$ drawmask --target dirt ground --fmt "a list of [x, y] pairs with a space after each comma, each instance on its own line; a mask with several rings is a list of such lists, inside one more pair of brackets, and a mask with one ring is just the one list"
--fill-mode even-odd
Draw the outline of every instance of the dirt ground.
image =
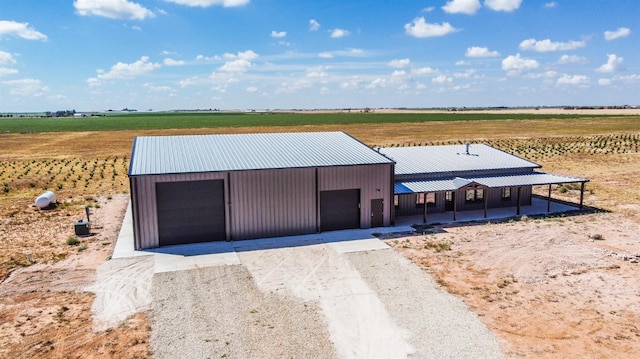
[[506, 355], [513, 358], [636, 358], [640, 353], [640, 234], [640, 224], [616, 213], [595, 213], [585, 215], [479, 224], [436, 226], [429, 229], [427, 235], [388, 239], [388, 243], [428, 272], [450, 292], [462, 298], [470, 307], [497, 336]]
[[84, 289], [95, 281], [97, 267], [110, 257], [123, 218], [128, 196], [122, 194], [111, 197], [89, 199], [93, 205], [91, 209], [92, 235], [88, 237], [78, 237], [80, 243], [70, 246], [65, 240], [74, 234], [73, 223], [84, 216], [84, 198], [63, 202], [56, 208], [44, 211], [30, 206], [20, 215], [6, 218], [2, 227], [2, 252], [17, 252], [10, 246], [23, 245], [25, 255], [15, 259], [23, 266], [4, 275], [0, 286], [0, 358], [141, 358], [148, 357], [149, 328], [145, 313], [134, 315], [116, 328], [94, 333], [91, 306], [95, 296]]

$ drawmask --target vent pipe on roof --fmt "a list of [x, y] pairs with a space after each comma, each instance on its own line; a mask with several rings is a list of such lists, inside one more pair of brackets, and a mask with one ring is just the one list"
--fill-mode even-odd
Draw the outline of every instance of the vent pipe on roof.
[[468, 142], [465, 143], [466, 151], [466, 155], [469, 155], [470, 153], [470, 143]]

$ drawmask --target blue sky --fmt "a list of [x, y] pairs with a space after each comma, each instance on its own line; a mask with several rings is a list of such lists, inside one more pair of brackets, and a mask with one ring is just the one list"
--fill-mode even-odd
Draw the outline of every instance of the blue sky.
[[568, 0], [546, 1], [518, 0], [360, 1], [204, 0], [0, 0], [0, 112], [63, 110], [94, 111], [128, 108], [141, 110], [202, 109], [258, 109], [392, 107], [615, 105], [640, 105], [640, 0]]

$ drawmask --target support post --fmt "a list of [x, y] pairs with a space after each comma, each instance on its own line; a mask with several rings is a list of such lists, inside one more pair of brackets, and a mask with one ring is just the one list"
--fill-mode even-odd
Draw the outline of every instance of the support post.
[[423, 219], [423, 223], [426, 224], [427, 220], [427, 213], [426, 192], [422, 194], [424, 199], [423, 200], [424, 204]]
[[517, 210], [516, 215], [518, 215], [519, 216], [521, 212], [521, 203], [520, 199], [521, 195], [521, 188], [519, 185], [517, 188]]
[[484, 218], [487, 218], [487, 213], [488, 203], [487, 198], [488, 192], [488, 188], [483, 188], [483, 193], [484, 211]]
[[457, 191], [452, 191], [453, 209], [453, 219], [455, 222], [456, 218], [457, 204], [457, 200], [456, 195]]
[[583, 208], [584, 192], [585, 186], [585, 182], [582, 182], [581, 185], [580, 202], [580, 207], [578, 208], [582, 209]]
[[551, 192], [552, 186], [553, 185], [549, 184], [548, 189], [547, 207], [547, 212], [550, 212], [551, 198]]

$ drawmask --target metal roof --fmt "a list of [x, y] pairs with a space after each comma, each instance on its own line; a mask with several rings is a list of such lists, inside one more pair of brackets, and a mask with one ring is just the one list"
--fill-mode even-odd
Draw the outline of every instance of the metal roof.
[[136, 137], [134, 141], [129, 172], [130, 176], [156, 174], [207, 172], [264, 169], [336, 166], [393, 163], [393, 161], [380, 154], [352, 137], [343, 132], [319, 132], [315, 133], [285, 133], [239, 134], [160, 136], [150, 136]]
[[394, 188], [396, 194], [419, 193], [426, 192], [453, 191], [475, 182], [483, 186], [496, 188], [503, 187], [556, 184], [582, 182], [588, 182], [588, 179], [553, 174], [541, 172], [532, 172], [527, 174], [509, 175], [489, 177], [484, 177], [462, 178], [458, 177], [450, 179], [437, 180], [396, 182]]
[[424, 146], [408, 147], [380, 148], [379, 152], [396, 161], [395, 171], [396, 175], [469, 171], [522, 168], [538, 168], [542, 166], [484, 144], [470, 144], [468, 154], [464, 145]]

